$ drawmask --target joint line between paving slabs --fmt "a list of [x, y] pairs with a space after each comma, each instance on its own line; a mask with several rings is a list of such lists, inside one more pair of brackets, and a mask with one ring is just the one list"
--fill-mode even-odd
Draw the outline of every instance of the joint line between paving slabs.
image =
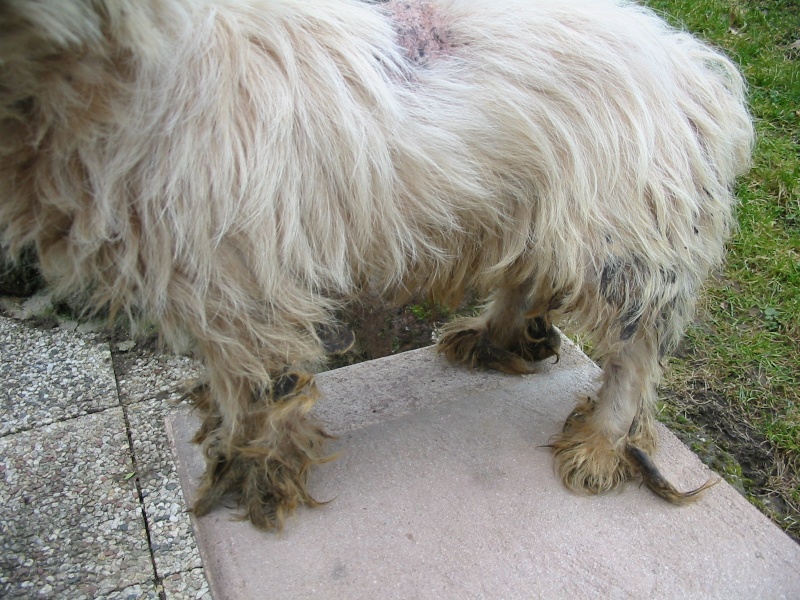
[[129, 449], [130, 456], [133, 472], [135, 473], [134, 480], [143, 521], [147, 544], [154, 576], [153, 580], [157, 591], [159, 595], [160, 600], [166, 600], [166, 593], [164, 590], [163, 581], [159, 574], [156, 563], [153, 549], [151, 536], [139, 474], [138, 467], [128, 413], [128, 407], [123, 404], [116, 363], [114, 352], [111, 352], [113, 370], [118, 402], [122, 409]]

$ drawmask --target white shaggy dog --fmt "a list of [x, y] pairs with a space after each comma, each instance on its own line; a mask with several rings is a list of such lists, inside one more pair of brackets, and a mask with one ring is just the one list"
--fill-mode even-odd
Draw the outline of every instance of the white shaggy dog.
[[324, 460], [324, 431], [306, 416], [316, 396], [312, 373], [327, 351], [347, 346], [349, 336], [332, 315], [368, 287], [392, 295], [416, 288], [451, 303], [469, 287], [492, 297], [482, 316], [453, 323], [438, 344], [453, 361], [525, 373], [531, 362], [558, 353], [558, 337], [550, 322], [568, 313], [592, 337], [604, 374], [596, 399], [578, 406], [552, 444], [559, 474], [572, 490], [605, 491], [638, 474], [662, 496], [679, 502], [685, 498], [660, 478], [646, 454], [654, 449], [653, 409], [660, 358], [673, 349], [690, 317], [703, 279], [722, 260], [724, 242], [733, 222], [731, 185], [748, 164], [753, 134], [741, 77], [729, 60], [687, 34], [674, 31], [648, 10], [622, 0], [420, 0], [365, 3], [349, 0], [0, 0], [0, 227], [12, 253], [34, 243], [45, 275], [59, 290], [89, 289], [97, 306], [150, 315], [168, 340], [193, 339], [207, 366], [207, 380], [192, 391], [205, 420], [196, 440], [202, 442], [208, 465], [194, 511], [203, 515], [230, 492], [257, 527], [278, 527], [298, 503], [315, 504], [304, 488], [308, 467]]

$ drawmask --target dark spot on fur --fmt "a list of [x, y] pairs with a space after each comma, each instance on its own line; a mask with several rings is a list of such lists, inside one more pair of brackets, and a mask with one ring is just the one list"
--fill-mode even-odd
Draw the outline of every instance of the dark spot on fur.
[[[600, 275], [600, 291], [602, 295], [610, 305], [624, 310], [624, 314], [620, 318], [620, 340], [627, 341], [634, 335], [639, 328], [643, 310], [638, 287], [648, 274], [644, 267], [643, 262], [637, 257], [627, 259], [611, 256], [606, 261]], [[667, 285], [677, 282], [677, 273], [661, 268], [661, 278]]]
[[638, 317], [628, 322], [623, 321], [623, 325], [620, 336], [620, 340], [625, 341], [629, 340], [635, 333], [638, 329], [640, 320]]
[[292, 372], [278, 377], [274, 383], [272, 396], [274, 400], [277, 400], [288, 395], [293, 392], [298, 382], [298, 376]]
[[668, 270], [661, 267], [659, 271], [663, 280], [665, 284], [674, 285], [677, 281], [677, 273], [673, 270]]
[[[608, 257], [600, 274], [600, 292], [609, 304], [615, 307], [624, 308], [631, 314], [640, 312], [640, 286], [651, 276], [651, 272], [646, 268], [646, 264], [640, 257], [621, 258], [613, 255]], [[664, 279], [671, 279], [677, 275], [669, 275], [664, 271]], [[626, 321], [630, 320], [622, 317]]]
[[13, 103], [12, 108], [13, 111], [24, 117], [31, 115], [33, 113], [35, 105], [35, 99], [32, 97], [27, 97], [16, 101]]
[[616, 305], [622, 303], [618, 297], [615, 284], [618, 273], [620, 269], [620, 263], [617, 258], [611, 257], [606, 262], [602, 270], [600, 278], [600, 289], [601, 293], [609, 303]]
[[621, 307], [626, 304], [630, 295], [630, 288], [631, 282], [634, 278], [636, 267], [635, 261], [628, 261], [611, 255], [607, 260], [602, 270], [600, 277], [600, 292], [610, 305], [617, 307]]

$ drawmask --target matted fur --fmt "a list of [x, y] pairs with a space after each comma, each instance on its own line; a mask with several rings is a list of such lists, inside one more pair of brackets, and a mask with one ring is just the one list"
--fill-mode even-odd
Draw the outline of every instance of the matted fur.
[[[478, 339], [524, 358], [553, 354], [551, 321], [567, 313], [592, 337], [605, 374], [598, 396], [580, 423], [554, 440], [559, 471], [571, 488], [602, 491], [629, 477], [625, 447], [632, 421], [652, 412], [660, 358], [676, 346], [704, 278], [719, 261], [733, 220], [732, 180], [746, 169], [753, 135], [741, 77], [728, 59], [687, 34], [674, 31], [647, 9], [612, 0], [434, 0], [420, 4], [369, 4], [344, 0], [0, 0], [0, 219], [5, 243], [14, 251], [35, 243], [45, 276], [60, 290], [90, 289], [96, 305], [149, 314], [169, 340], [193, 339], [208, 368], [206, 414], [218, 419], [216, 431], [206, 433], [206, 497], [221, 472], [257, 446], [268, 454], [296, 423], [303, 431], [284, 452], [316, 461], [323, 434], [301, 426], [309, 398], [285, 389], [297, 409], [291, 422], [255, 402], [287, 371], [313, 370], [325, 355], [318, 331], [334, 328], [333, 313], [368, 287], [393, 294], [418, 288], [451, 303], [468, 287], [496, 295], [472, 344], [453, 345], [475, 322], [454, 324], [440, 344], [452, 359], [470, 362]], [[287, 468], [253, 467], [256, 486], [301, 489], [292, 499], [275, 500], [274, 489], [261, 489], [257, 525], [280, 525], [285, 509], [304, 501], [305, 462], [289, 460]], [[529, 323], [545, 324], [544, 337], [525, 338]], [[270, 435], [248, 430], [254, 410]], [[652, 427], [636, 434], [652, 446]]]

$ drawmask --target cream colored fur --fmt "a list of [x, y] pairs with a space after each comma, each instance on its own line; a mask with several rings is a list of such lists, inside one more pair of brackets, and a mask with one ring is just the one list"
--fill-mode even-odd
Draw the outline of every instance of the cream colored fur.
[[[660, 356], [672, 349], [689, 319], [702, 281], [720, 261], [733, 221], [732, 181], [747, 168], [753, 134], [741, 76], [726, 57], [633, 4], [606, 0], [432, 0], [427, 7], [446, 37], [439, 52], [415, 61], [398, 45], [388, 6], [341, 0], [0, 0], [0, 227], [12, 252], [35, 243], [44, 273], [60, 290], [91, 289], [96, 304], [145, 314], [158, 321], [168, 340], [193, 339], [208, 365], [208, 388], [221, 417], [221, 438], [230, 440], [247, 413], [251, 396], [289, 369], [315, 368], [324, 358], [319, 329], [345, 301], [370, 288], [394, 294], [418, 288], [450, 302], [466, 288], [512, 294], [525, 312], [569, 315], [594, 338], [605, 372], [591, 433], [617, 445], [640, 408], [652, 406]], [[580, 471], [561, 472], [572, 487], [594, 489]], [[585, 435], [557, 451], [560, 460], [586, 442]]]

